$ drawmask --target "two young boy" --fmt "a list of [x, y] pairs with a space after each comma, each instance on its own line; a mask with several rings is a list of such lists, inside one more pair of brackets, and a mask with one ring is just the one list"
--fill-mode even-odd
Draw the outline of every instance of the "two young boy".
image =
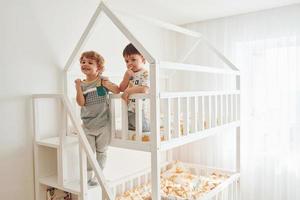
[[[101, 168], [103, 169], [105, 164], [107, 147], [110, 140], [110, 120], [109, 115], [108, 92], [110, 91], [115, 94], [123, 92], [122, 99], [128, 103], [128, 124], [129, 130], [135, 130], [135, 103], [134, 99], [129, 99], [129, 95], [136, 93], [147, 93], [149, 86], [148, 71], [144, 68], [145, 60], [141, 54], [132, 44], [128, 44], [123, 51], [123, 55], [127, 68], [122, 81], [119, 86], [109, 81], [107, 77], [102, 76], [104, 69], [104, 58], [99, 54], [93, 51], [83, 52], [80, 58], [80, 65], [82, 73], [85, 74], [85, 78], [82, 82], [79, 78], [75, 80], [75, 85], [77, 93], [76, 96], [76, 100], [79, 106], [81, 106], [81, 117], [83, 124], [83, 128], [90, 144], [93, 150], [96, 154], [97, 160]], [[88, 163], [88, 169], [89, 185], [95, 185], [96, 183], [91, 167]], [[149, 131], [149, 125], [146, 120], [144, 108], [142, 113], [143, 131]]]

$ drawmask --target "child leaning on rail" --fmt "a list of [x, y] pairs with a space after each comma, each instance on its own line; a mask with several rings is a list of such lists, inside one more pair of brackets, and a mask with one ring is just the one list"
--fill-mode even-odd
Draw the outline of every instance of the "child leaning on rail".
[[[123, 51], [123, 56], [127, 67], [127, 71], [125, 73], [122, 81], [119, 86], [121, 92], [123, 92], [122, 97], [128, 104], [128, 126], [129, 130], [135, 130], [135, 99], [129, 99], [129, 95], [137, 93], [147, 93], [149, 88], [149, 81], [148, 72], [145, 68], [145, 60], [142, 54], [130, 43], [125, 48]], [[142, 108], [142, 132], [149, 132], [150, 130], [148, 121], [145, 115], [145, 105], [143, 101]]]
[[[108, 92], [119, 93], [119, 89], [117, 85], [109, 81], [107, 77], [102, 76], [104, 69], [104, 59], [101, 55], [94, 51], [86, 51], [88, 52], [83, 52], [80, 58], [80, 65], [82, 73], [86, 76], [84, 80], [76, 79], [75, 84], [77, 93], [76, 96], [76, 100], [79, 106], [81, 106], [81, 117], [83, 124], [83, 129], [90, 144], [94, 152], [96, 152], [96, 157], [99, 164], [102, 169], [104, 168], [106, 159], [106, 155], [107, 147], [110, 141], [111, 132], [110, 128], [109, 105], [108, 99], [109, 97]], [[91, 166], [88, 161], [88, 180], [90, 185], [95, 185], [96, 183], [94, 173]]]

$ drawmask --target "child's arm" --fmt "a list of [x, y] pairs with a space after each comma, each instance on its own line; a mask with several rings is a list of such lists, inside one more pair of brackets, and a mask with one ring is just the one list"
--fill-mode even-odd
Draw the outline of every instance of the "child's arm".
[[113, 83], [108, 80], [103, 80], [103, 81], [102, 83], [105, 88], [107, 88], [107, 89], [115, 94], [121, 93], [120, 92], [120, 91], [119, 87], [115, 84]]
[[124, 92], [128, 93], [130, 95], [136, 93], [148, 93], [148, 89], [150, 89], [146, 86], [134, 86], [130, 88], [127, 88]]
[[128, 88], [124, 91], [122, 95], [122, 99], [126, 101], [128, 104], [128, 100], [130, 95], [136, 93], [148, 93], [149, 87], [145, 86], [134, 86], [130, 88]]
[[130, 79], [131, 78], [134, 76], [134, 72], [130, 69], [129, 69], [125, 72], [122, 82], [120, 84], [119, 88], [121, 92], [124, 92], [128, 86]]
[[81, 87], [81, 81], [80, 79], [76, 79], [75, 82], [76, 92], [77, 90], [76, 98], [77, 104], [80, 106], [84, 106], [85, 102], [85, 100]]

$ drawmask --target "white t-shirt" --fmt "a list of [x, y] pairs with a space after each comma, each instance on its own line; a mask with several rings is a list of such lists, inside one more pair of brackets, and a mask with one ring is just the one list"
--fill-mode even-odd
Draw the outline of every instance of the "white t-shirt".
[[[137, 72], [135, 72], [133, 78], [129, 81], [128, 88], [130, 88], [134, 86], [145, 86], [149, 87], [149, 75], [148, 70], [144, 69], [141, 70]], [[135, 111], [135, 99], [130, 99], [129, 102], [128, 107], [128, 111], [136, 112]], [[142, 107], [144, 111], [145, 104], [143, 100]]]

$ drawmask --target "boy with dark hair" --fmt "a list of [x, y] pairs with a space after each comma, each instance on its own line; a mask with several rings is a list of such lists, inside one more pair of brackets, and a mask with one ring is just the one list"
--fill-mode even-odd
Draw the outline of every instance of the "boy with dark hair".
[[[141, 53], [130, 43], [125, 48], [123, 51], [123, 56], [127, 67], [127, 71], [125, 73], [122, 81], [119, 87], [121, 92], [123, 92], [122, 97], [128, 104], [128, 126], [129, 130], [135, 130], [135, 99], [129, 99], [129, 95], [136, 93], [147, 93], [149, 88], [149, 82], [148, 71], [145, 67], [145, 59]], [[149, 132], [150, 130], [148, 121], [145, 116], [145, 105], [143, 102], [142, 109], [142, 132]]]

